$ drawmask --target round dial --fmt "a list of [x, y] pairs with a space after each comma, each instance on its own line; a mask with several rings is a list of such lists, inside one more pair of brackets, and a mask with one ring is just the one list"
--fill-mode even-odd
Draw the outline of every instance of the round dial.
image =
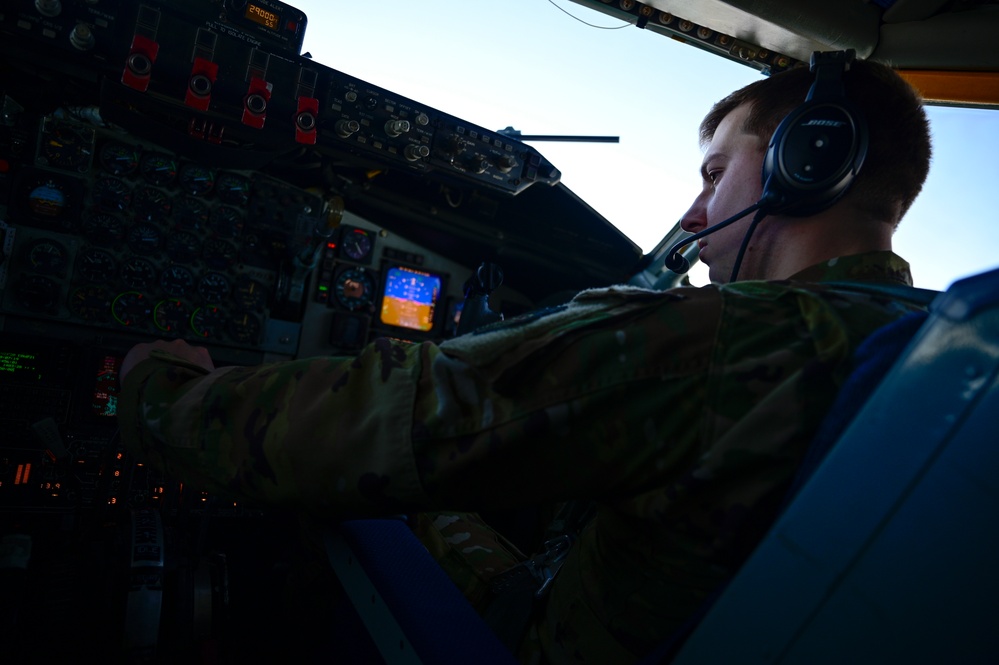
[[188, 164], [181, 168], [179, 176], [180, 186], [182, 190], [189, 194], [196, 196], [203, 196], [209, 193], [215, 187], [215, 173], [210, 168], [195, 164]]
[[344, 255], [353, 260], [358, 261], [366, 260], [369, 256], [372, 250], [373, 245], [371, 237], [367, 232], [360, 229], [350, 229], [341, 236], [341, 248]]
[[21, 278], [17, 286], [17, 297], [21, 305], [30, 310], [37, 311], [52, 311], [58, 301], [60, 290], [58, 283], [47, 277], [36, 275], [26, 275]]
[[55, 220], [60, 218], [68, 208], [70, 202], [63, 184], [54, 178], [44, 178], [35, 182], [28, 188], [27, 201], [27, 208], [35, 217], [47, 220]]
[[249, 311], [256, 311], [264, 308], [266, 304], [268, 296], [268, 290], [262, 283], [247, 276], [241, 276], [235, 284], [234, 299], [240, 308]]
[[159, 302], [155, 307], [153, 313], [153, 321], [157, 328], [164, 332], [175, 334], [180, 334], [183, 330], [190, 317], [190, 313], [187, 307], [182, 301], [174, 299], [167, 299]]
[[201, 243], [199, 238], [192, 233], [185, 231], [181, 231], [172, 234], [167, 238], [166, 249], [168, 255], [174, 262], [181, 263], [191, 263], [199, 256]]
[[252, 314], [244, 312], [239, 312], [229, 320], [226, 329], [233, 341], [242, 344], [252, 345], [257, 343], [259, 339], [261, 327], [259, 319]]
[[84, 130], [65, 124], [58, 124], [46, 128], [40, 144], [40, 156], [49, 164], [56, 167], [83, 171], [87, 169], [93, 153], [93, 146], [92, 133], [89, 137]]
[[121, 219], [109, 213], [99, 212], [94, 212], [84, 216], [83, 230], [87, 238], [96, 244], [109, 247], [117, 246], [123, 240], [125, 233], [125, 224]]
[[166, 194], [162, 191], [153, 187], [141, 187], [133, 194], [137, 220], [146, 221], [159, 221], [168, 217], [171, 213], [172, 203]]
[[153, 185], [164, 186], [171, 184], [177, 176], [177, 163], [173, 158], [167, 155], [159, 153], [148, 153], [143, 155], [140, 161], [140, 170], [145, 179]]
[[136, 257], [130, 257], [123, 262], [120, 271], [120, 276], [123, 282], [128, 288], [138, 290], [147, 290], [155, 281], [155, 271], [152, 265], [144, 259]]
[[117, 176], [125, 176], [130, 175], [138, 169], [139, 157], [137, 150], [132, 146], [121, 142], [114, 141], [104, 144], [100, 152], [100, 163], [108, 173]]
[[186, 295], [193, 289], [195, 281], [193, 273], [188, 269], [182, 266], [176, 265], [171, 265], [164, 269], [160, 276], [160, 286], [163, 292], [172, 297], [180, 297]]
[[210, 305], [199, 308], [191, 315], [191, 327], [196, 335], [206, 338], [216, 338], [223, 328], [225, 321], [225, 317], [223, 313], [217, 306]]
[[219, 199], [228, 204], [244, 207], [249, 201], [250, 189], [250, 181], [245, 177], [232, 173], [222, 173], [217, 177], [216, 188], [216, 192]]
[[65, 246], [53, 240], [44, 238], [35, 241], [28, 246], [26, 253], [29, 265], [32, 271], [45, 274], [61, 276], [65, 274], [65, 270], [68, 264], [69, 256]]
[[203, 253], [203, 258], [208, 266], [217, 269], [224, 269], [229, 267], [235, 262], [238, 255], [237, 247], [232, 243], [216, 238], [212, 238], [205, 242]]
[[79, 255], [77, 266], [80, 274], [86, 281], [102, 284], [109, 282], [116, 272], [117, 264], [113, 256], [104, 250], [93, 248], [88, 248]]
[[113, 301], [111, 308], [112, 314], [115, 320], [122, 325], [130, 327], [143, 325], [150, 320], [152, 309], [150, 301], [142, 294], [136, 291], [130, 291], [119, 294]]
[[196, 231], [203, 229], [207, 227], [210, 213], [208, 207], [205, 203], [193, 196], [184, 196], [174, 201], [173, 213], [175, 221], [180, 228]]
[[96, 322], [105, 322], [110, 321], [113, 295], [107, 288], [99, 285], [86, 285], [75, 290], [71, 295], [67, 303], [68, 308], [74, 315], [87, 321]]
[[91, 193], [95, 204], [102, 210], [113, 212], [120, 212], [126, 210], [131, 204], [131, 195], [128, 185], [121, 179], [109, 176], [105, 176], [98, 179], [93, 185]]
[[159, 248], [162, 241], [162, 237], [159, 230], [155, 225], [148, 223], [140, 223], [131, 227], [128, 232], [126, 241], [129, 248], [135, 253], [148, 255], [156, 252]]
[[208, 303], [217, 303], [221, 302], [227, 298], [231, 290], [230, 283], [224, 275], [216, 272], [209, 272], [202, 277], [198, 284], [197, 289], [200, 296]]
[[345, 308], [351, 311], [372, 306], [375, 288], [374, 281], [366, 270], [358, 268], [353, 268], [344, 271], [337, 277], [334, 288], [335, 299]]
[[219, 236], [227, 238], [234, 238], [238, 236], [243, 228], [243, 220], [242, 215], [239, 210], [228, 206], [220, 206], [211, 213], [210, 222], [211, 229], [216, 232]]

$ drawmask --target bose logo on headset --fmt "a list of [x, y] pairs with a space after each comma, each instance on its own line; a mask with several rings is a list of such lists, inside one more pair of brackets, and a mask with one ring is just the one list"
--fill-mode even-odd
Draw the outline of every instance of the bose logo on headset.
[[816, 76], [803, 104], [788, 114], [775, 131], [768, 147], [762, 174], [764, 206], [768, 212], [796, 216], [808, 216], [830, 207], [846, 192], [863, 164], [868, 145], [867, 123], [859, 109], [846, 98], [842, 77], [856, 57], [853, 49], [839, 52], [813, 53], [809, 67]]

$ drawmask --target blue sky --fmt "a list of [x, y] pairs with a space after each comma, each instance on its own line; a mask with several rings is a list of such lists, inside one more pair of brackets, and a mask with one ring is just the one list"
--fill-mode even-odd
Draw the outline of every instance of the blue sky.
[[[320, 63], [495, 131], [510, 125], [526, 134], [620, 135], [620, 144], [536, 143], [536, 147], [563, 172], [563, 183], [648, 252], [677, 221], [700, 189], [697, 126], [712, 104], [731, 91], [761, 77], [757, 71], [630, 25], [620, 29], [592, 28], [565, 12], [594, 25], [617, 28], [622, 22], [566, 0], [378, 0], [294, 0], [288, 3], [305, 12], [309, 21], [303, 50]], [[999, 215], [996, 210], [999, 164], [999, 110], [930, 107], [929, 113], [936, 146], [929, 181], [895, 235], [895, 250], [911, 262], [917, 287], [944, 289], [957, 278], [999, 266]]]

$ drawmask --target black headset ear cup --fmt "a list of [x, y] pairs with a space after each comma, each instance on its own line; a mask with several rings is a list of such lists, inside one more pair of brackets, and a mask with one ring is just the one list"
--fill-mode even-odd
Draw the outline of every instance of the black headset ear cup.
[[833, 205], [850, 187], [866, 156], [868, 141], [866, 120], [858, 108], [844, 97], [840, 76], [830, 77], [817, 72], [816, 80], [805, 102], [786, 116], [774, 133], [765, 156], [762, 175], [763, 197], [769, 212], [797, 216], [810, 216]]

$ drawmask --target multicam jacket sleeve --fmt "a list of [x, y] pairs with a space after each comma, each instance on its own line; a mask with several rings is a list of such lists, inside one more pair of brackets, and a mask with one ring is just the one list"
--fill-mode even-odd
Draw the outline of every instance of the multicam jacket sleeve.
[[822, 280], [908, 281], [907, 265], [891, 253], [877, 253], [832, 261], [802, 273], [807, 282], [754, 282], [653, 292], [624, 287], [584, 292], [566, 306], [530, 315], [436, 346], [377, 340], [354, 359], [314, 358], [248, 368], [224, 368], [208, 374], [162, 353], [140, 364], [128, 376], [121, 395], [120, 420], [124, 441], [170, 473], [210, 490], [332, 517], [440, 509], [481, 510], [572, 498], [596, 499], [601, 507], [560, 574], [539, 627], [533, 628], [550, 660], [588, 656], [594, 662], [629, 660], [641, 654], [682, 622], [751, 549], [769, 524], [802, 454], [847, 370], [852, 349], [869, 333], [907, 310], [889, 299], [843, 292], [815, 283]]

